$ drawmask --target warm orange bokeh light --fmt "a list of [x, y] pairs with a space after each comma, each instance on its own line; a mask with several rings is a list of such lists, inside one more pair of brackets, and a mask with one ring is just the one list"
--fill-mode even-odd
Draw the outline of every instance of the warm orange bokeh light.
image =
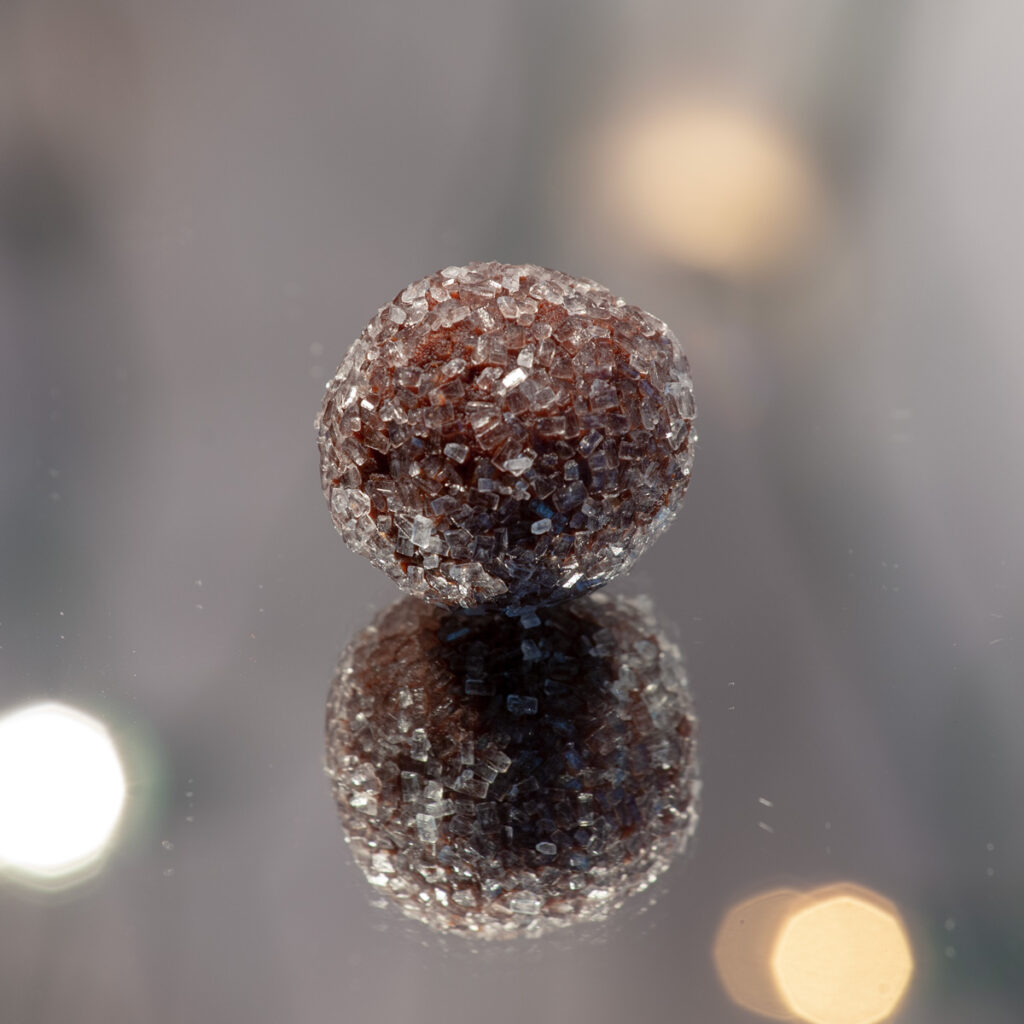
[[908, 938], [897, 910], [877, 894], [849, 884], [813, 892], [792, 911], [778, 933], [772, 956], [772, 972], [779, 991], [788, 1007], [801, 1019], [816, 1024], [874, 1024], [890, 1016], [904, 994], [913, 970], [913, 959]]
[[904, 925], [896, 907], [873, 891], [846, 882], [802, 894], [787, 889], [764, 892], [733, 906], [724, 917], [715, 941], [714, 960], [726, 991], [736, 1003], [764, 1016], [805, 1021], [809, 1024], [876, 1024], [892, 1015], [906, 991], [913, 969], [913, 956]]

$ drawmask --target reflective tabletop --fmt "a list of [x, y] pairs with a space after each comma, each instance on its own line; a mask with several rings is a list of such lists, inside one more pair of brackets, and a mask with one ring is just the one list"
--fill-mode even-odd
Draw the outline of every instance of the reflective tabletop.
[[[614, 1022], [633, 1021], [1014, 1024], [1024, 1015], [1024, 747], [1021, 348], [1018, 241], [1022, 234], [1024, 52], [1011, 3], [942, 8], [793, 3], [779, 5], [518, 3], [395, 5], [18, 1], [0, 8], [0, 1013], [3, 1024], [216, 1021]], [[342, 542], [321, 491], [314, 421], [335, 368], [374, 313], [416, 278], [473, 260], [531, 263], [594, 279], [670, 324], [690, 359], [698, 412], [692, 480], [677, 519], [623, 579], [533, 621], [456, 619], [417, 603]]]

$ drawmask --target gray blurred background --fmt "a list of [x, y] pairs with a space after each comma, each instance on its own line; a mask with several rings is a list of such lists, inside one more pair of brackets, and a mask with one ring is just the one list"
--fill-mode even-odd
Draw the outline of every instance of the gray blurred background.
[[[717, 924], [733, 903], [761, 890], [854, 881], [897, 903], [917, 966], [899, 1021], [1009, 1023], [1024, 1020], [1024, 643], [1022, 245], [1024, 234], [1024, 15], [1014, 2], [942, 3], [437, 0], [434, 4], [248, 0], [5, 0], [0, 6], [0, 711], [52, 697], [101, 718], [119, 745], [129, 784], [123, 824], [101, 872], [56, 894], [0, 875], [0, 1019], [4, 1022], [481, 1022], [757, 1021], [722, 989], [710, 956]], [[534, 262], [594, 278], [673, 325], [690, 354], [701, 416], [693, 483], [677, 523], [617, 591], [651, 595], [659, 621], [685, 646], [699, 717], [705, 808], [692, 853], [597, 934], [474, 953], [376, 910], [343, 842], [321, 765], [325, 692], [340, 649], [397, 592], [335, 536], [319, 487], [313, 425], [325, 381], [376, 308], [426, 272], [476, 259]]]

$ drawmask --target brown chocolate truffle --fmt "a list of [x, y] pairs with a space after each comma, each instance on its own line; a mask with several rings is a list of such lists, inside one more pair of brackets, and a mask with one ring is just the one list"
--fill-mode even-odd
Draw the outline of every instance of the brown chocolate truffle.
[[412, 284], [378, 312], [350, 350], [329, 385], [317, 424], [322, 484], [336, 528], [355, 551], [365, 556], [412, 594], [449, 607], [500, 606], [512, 615], [586, 592], [625, 572], [672, 520], [689, 481], [692, 458], [694, 403], [687, 361], [677, 339], [661, 320], [615, 297], [597, 283], [531, 265], [513, 266], [490, 262], [448, 268]]

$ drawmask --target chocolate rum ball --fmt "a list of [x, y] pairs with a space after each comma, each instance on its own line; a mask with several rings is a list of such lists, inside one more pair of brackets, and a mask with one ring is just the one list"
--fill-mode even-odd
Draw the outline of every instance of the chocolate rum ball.
[[369, 322], [329, 383], [317, 423], [322, 485], [336, 528], [354, 551], [368, 558], [410, 594], [447, 607], [503, 607], [509, 615], [585, 593], [624, 573], [673, 520], [690, 479], [695, 407], [687, 360], [677, 338], [660, 319], [624, 302], [595, 282], [535, 266], [488, 262], [447, 268], [411, 284]]

